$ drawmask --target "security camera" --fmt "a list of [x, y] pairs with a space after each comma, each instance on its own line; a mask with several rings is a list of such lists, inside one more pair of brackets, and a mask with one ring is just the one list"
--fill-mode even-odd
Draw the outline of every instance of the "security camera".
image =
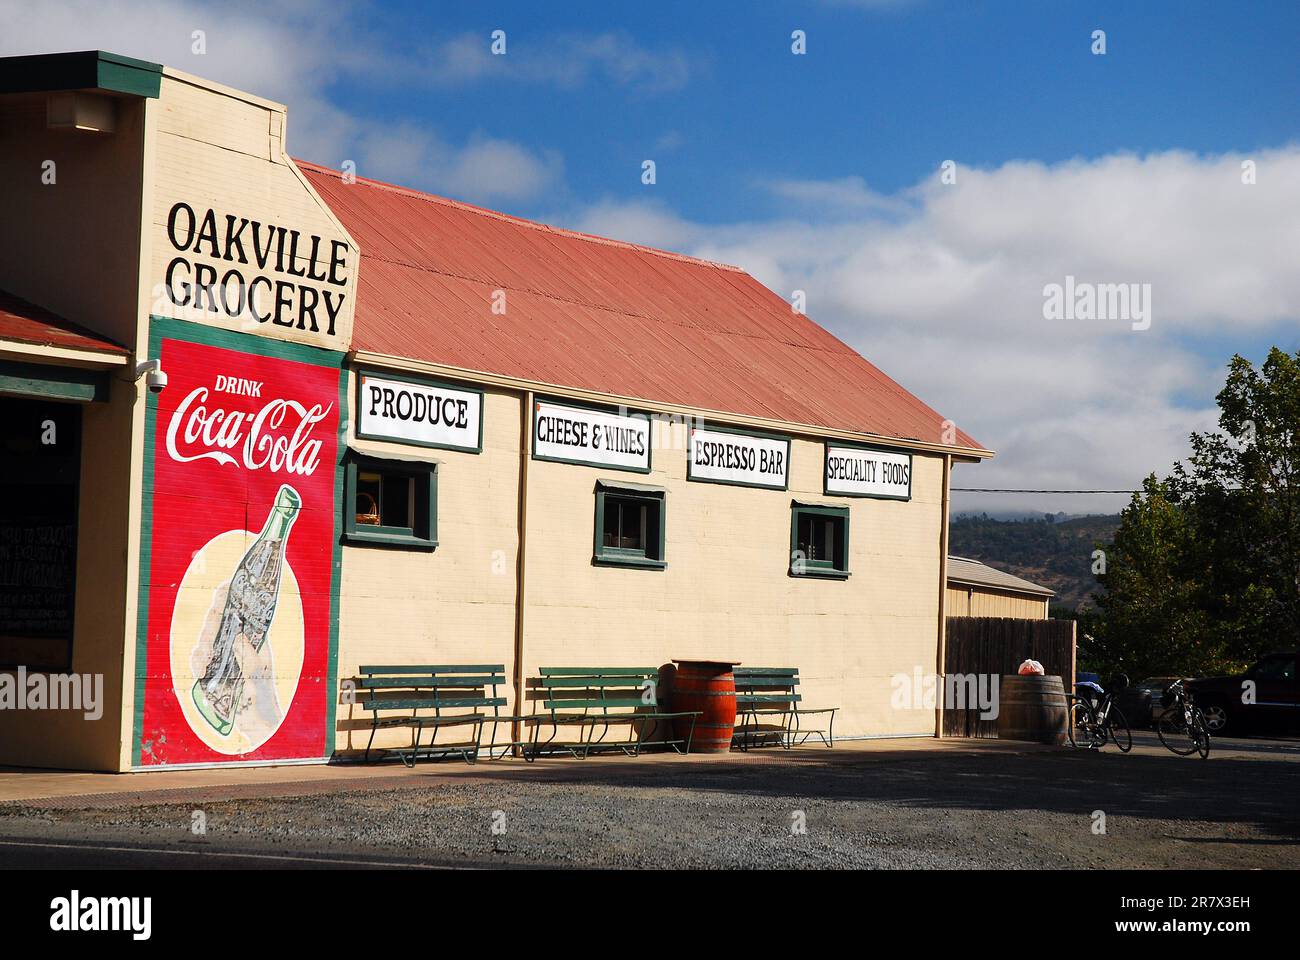
[[146, 385], [151, 393], [161, 393], [168, 384], [168, 375], [162, 370], [160, 360], [153, 359], [137, 364], [136, 370], [136, 380], [144, 376]]

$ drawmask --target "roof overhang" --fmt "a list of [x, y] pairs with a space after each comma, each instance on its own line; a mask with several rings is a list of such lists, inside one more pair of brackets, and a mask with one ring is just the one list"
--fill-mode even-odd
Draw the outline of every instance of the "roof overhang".
[[116, 94], [150, 98], [159, 98], [163, 68], [161, 64], [152, 63], [102, 51], [80, 51], [75, 52], [0, 58], [0, 94], [93, 90]]
[[991, 583], [989, 582], [949, 575], [947, 579], [948, 583], [978, 588], [983, 590], [1045, 598], [1056, 596], [1055, 592], [1047, 588], [1037, 587], [1033, 588]]

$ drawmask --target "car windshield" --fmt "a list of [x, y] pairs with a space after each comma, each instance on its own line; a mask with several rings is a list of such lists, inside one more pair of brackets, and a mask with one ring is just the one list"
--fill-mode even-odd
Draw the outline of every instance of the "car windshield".
[[1295, 658], [1288, 656], [1266, 658], [1255, 665], [1250, 672], [1251, 676], [1262, 679], [1291, 680], [1294, 676]]

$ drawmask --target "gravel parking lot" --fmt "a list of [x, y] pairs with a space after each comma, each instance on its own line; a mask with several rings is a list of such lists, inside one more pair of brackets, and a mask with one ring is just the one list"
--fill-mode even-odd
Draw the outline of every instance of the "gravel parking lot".
[[[629, 758], [431, 765], [359, 779], [201, 789], [111, 798], [91, 797], [0, 805], [0, 859], [13, 865], [283, 866], [287, 865], [532, 866], [640, 868], [1040, 868], [1096, 866], [1134, 868], [1300, 868], [1300, 742], [1223, 745], [1209, 761], [1175, 758], [1141, 733], [1134, 753], [963, 751], [800, 750], [713, 758]], [[199, 837], [190, 830], [199, 810], [207, 831]]]

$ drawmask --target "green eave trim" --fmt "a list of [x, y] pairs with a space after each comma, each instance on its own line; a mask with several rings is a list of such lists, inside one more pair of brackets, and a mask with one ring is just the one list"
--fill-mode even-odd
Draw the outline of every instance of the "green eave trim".
[[0, 393], [35, 398], [84, 402], [107, 401], [109, 396], [109, 376], [107, 372], [82, 368], [6, 361], [0, 361]]
[[103, 51], [83, 51], [70, 53], [0, 58], [0, 93], [24, 93], [75, 90], [97, 90], [150, 98], [159, 98], [163, 66]]

